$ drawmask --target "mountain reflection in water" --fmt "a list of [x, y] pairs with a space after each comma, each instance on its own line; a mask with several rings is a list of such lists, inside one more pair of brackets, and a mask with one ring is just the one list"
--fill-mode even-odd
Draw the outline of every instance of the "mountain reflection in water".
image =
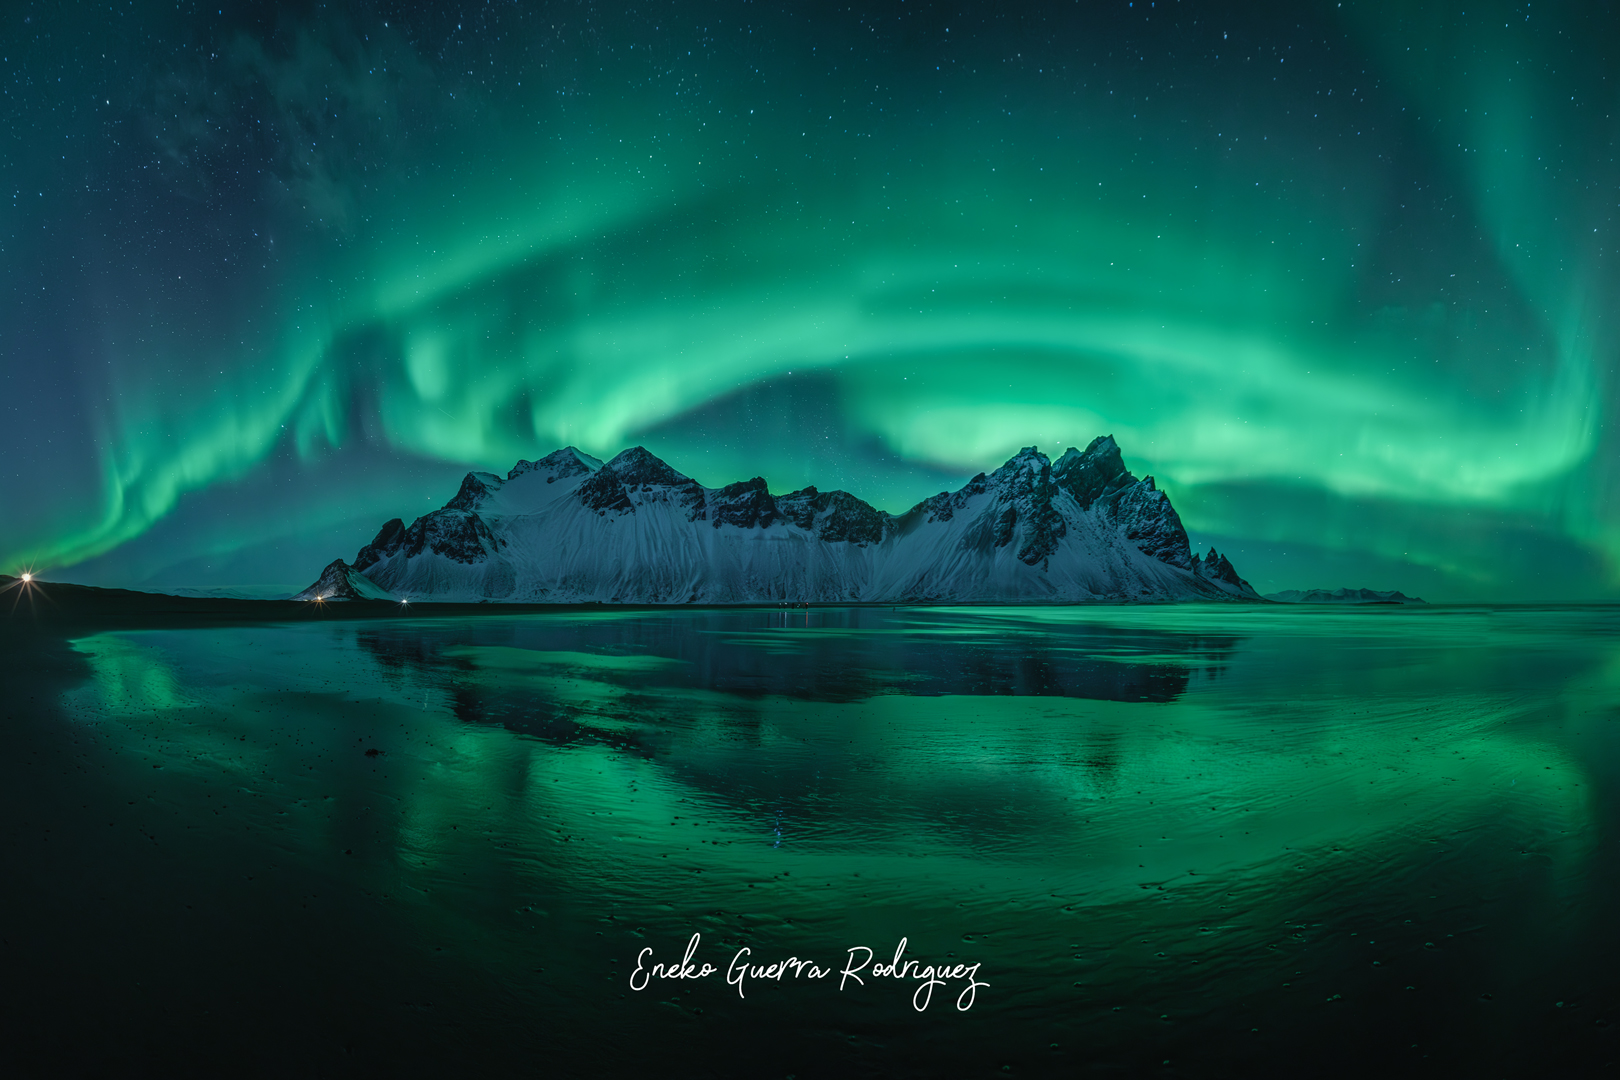
[[[0, 1004], [18, 1060], [118, 1072], [121, 1045], [173, 1070], [237, 1064], [248, 1045], [259, 1072], [530, 1075], [540, 1061], [563, 1075], [657, 1069], [668, 1075], [1058, 1075], [1174, 1069], [1189, 1075], [1255, 1075], [1285, 1067], [1348, 1074], [1410, 1061], [1434, 1070], [1575, 1071], [1613, 1059], [1620, 880], [1607, 853], [1620, 835], [1620, 621], [1610, 609], [1449, 609], [1353, 611], [1168, 607], [621, 611], [86, 633], [48, 670], [6, 669], [13, 752], [0, 760], [16, 887], [1, 892], [16, 993]], [[757, 981], [744, 1000], [721, 977], [630, 988], [640, 950], [671, 962], [698, 932], [702, 961], [842, 958], [854, 945], [939, 962], [980, 962], [987, 985], [964, 1014], [944, 994], [919, 1015], [905, 987]], [[81, 1040], [66, 1017], [103, 1016], [97, 1039]]]
[[[967, 694], [1053, 696], [1114, 701], [1170, 702], [1185, 692], [1192, 677], [1214, 677], [1241, 640], [1240, 636], [1079, 623], [1055, 628], [1012, 616], [946, 609], [829, 608], [810, 611], [704, 611], [666, 615], [642, 612], [551, 621], [471, 620], [452, 637], [423, 635], [417, 625], [366, 625], [355, 638], [385, 669], [429, 671], [445, 667], [448, 648], [471, 669], [478, 649], [523, 650], [552, 659], [568, 654], [656, 658], [672, 663], [619, 669], [592, 663], [596, 677], [626, 687], [700, 687], [745, 698], [774, 695], [845, 703], [897, 690], [916, 696]], [[566, 660], [536, 658], [536, 668]]]

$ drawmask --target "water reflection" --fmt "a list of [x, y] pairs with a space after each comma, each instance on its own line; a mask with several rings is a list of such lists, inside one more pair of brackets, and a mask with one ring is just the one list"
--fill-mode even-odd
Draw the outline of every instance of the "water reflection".
[[[793, 612], [759, 611], [613, 615], [538, 620], [470, 619], [448, 634], [427, 624], [367, 626], [355, 638], [386, 670], [441, 670], [448, 664], [514, 670], [522, 666], [518, 651], [534, 654], [533, 669], [571, 666], [620, 687], [698, 687], [740, 697], [782, 696], [814, 701], [851, 702], [900, 689], [911, 695], [1030, 695], [1117, 701], [1173, 701], [1187, 690], [1191, 678], [1215, 678], [1241, 640], [1241, 636], [1092, 623], [1052, 626], [1006, 613], [851, 608]], [[646, 666], [609, 664], [609, 657], [657, 657], [671, 663]], [[494, 650], [509, 652], [480, 666], [478, 655], [494, 656]]]
[[[444, 1024], [484, 1032], [486, 1056], [599, 1042], [624, 1022], [646, 1033], [646, 1065], [672, 1046], [790, 1047], [821, 1067], [928, 1076], [947, 1064], [979, 1071], [1157, 1067], [1160, 1053], [1188, 1054], [1214, 1074], [1334, 1042], [1345, 1062], [1433, 1040], [1412, 1017], [1486, 1045], [1565, 1021], [1478, 1013], [1479, 1000], [1552, 993], [1607, 1008], [1595, 974], [1620, 946], [1603, 913], [1618, 893], [1601, 853], [1612, 838], [1619, 627], [1609, 611], [1307, 613], [1177, 608], [642, 612], [98, 635], [78, 641], [93, 678], [63, 698], [66, 714], [104, 750], [95, 764], [167, 806], [162, 842], [190, 845], [192, 876], [275, 863], [289, 882], [254, 918], [293, 919], [298, 895], [336, 892], [356, 905], [347, 932], [398, 958], [382, 962], [412, 1000], [444, 998], [444, 963], [460, 964], [464, 1000]], [[972, 1015], [955, 1027], [915, 1026], [902, 997], [777, 994], [744, 1004], [702, 985], [646, 999], [626, 995], [624, 966], [644, 943], [671, 949], [697, 929], [712, 946], [820, 954], [907, 936], [926, 954], [972, 953], [996, 973]], [[532, 1039], [515, 1014], [551, 1017]], [[355, 947], [316, 927], [335, 958]]]

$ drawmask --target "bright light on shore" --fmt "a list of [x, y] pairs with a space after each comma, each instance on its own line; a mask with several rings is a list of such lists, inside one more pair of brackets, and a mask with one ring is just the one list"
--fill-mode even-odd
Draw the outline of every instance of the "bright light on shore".
[[32, 582], [32, 573], [24, 572], [21, 576], [22, 582], [26, 584]]

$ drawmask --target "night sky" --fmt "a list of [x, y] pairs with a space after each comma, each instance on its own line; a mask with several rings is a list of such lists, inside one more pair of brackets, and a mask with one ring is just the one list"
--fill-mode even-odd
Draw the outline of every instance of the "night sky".
[[710, 486], [763, 474], [775, 490], [841, 487], [896, 513], [1032, 444], [1052, 453], [1111, 432], [1134, 472], [1157, 477], [1200, 547], [1215, 543], [1258, 588], [1393, 587], [1434, 600], [1620, 599], [1620, 447], [1617, 434], [1620, 15], [1611, 4], [1150, 2], [812, 5], [784, 3], [209, 4], [8, 4], [0, 15], [0, 569], [110, 586], [294, 589], [368, 540], [382, 521], [442, 506], [470, 467], [500, 471], [568, 443], [604, 458], [639, 443]]

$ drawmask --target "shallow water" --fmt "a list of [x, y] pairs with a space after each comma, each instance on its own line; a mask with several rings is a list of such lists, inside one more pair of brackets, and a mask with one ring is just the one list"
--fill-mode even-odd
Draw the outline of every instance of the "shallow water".
[[[242, 1074], [597, 1074], [634, 1069], [677, 1075], [1248, 1075], [1283, 1066], [1349, 1073], [1393, 1065], [1514, 1075], [1600, 1071], [1615, 1059], [1620, 1006], [1616, 793], [1620, 788], [1620, 613], [1610, 608], [1126, 608], [639, 611], [102, 633], [75, 638], [70, 673], [7, 688], [14, 752], [5, 764], [7, 1044], [18, 1062], [93, 1072], [215, 1067]], [[905, 938], [904, 960], [980, 967], [917, 997], [920, 981], [843, 968], [891, 961]], [[631, 987], [636, 967], [681, 960], [691, 936], [714, 974]], [[808, 958], [827, 972], [728, 982], [727, 967], [744, 946], [752, 963]]]

